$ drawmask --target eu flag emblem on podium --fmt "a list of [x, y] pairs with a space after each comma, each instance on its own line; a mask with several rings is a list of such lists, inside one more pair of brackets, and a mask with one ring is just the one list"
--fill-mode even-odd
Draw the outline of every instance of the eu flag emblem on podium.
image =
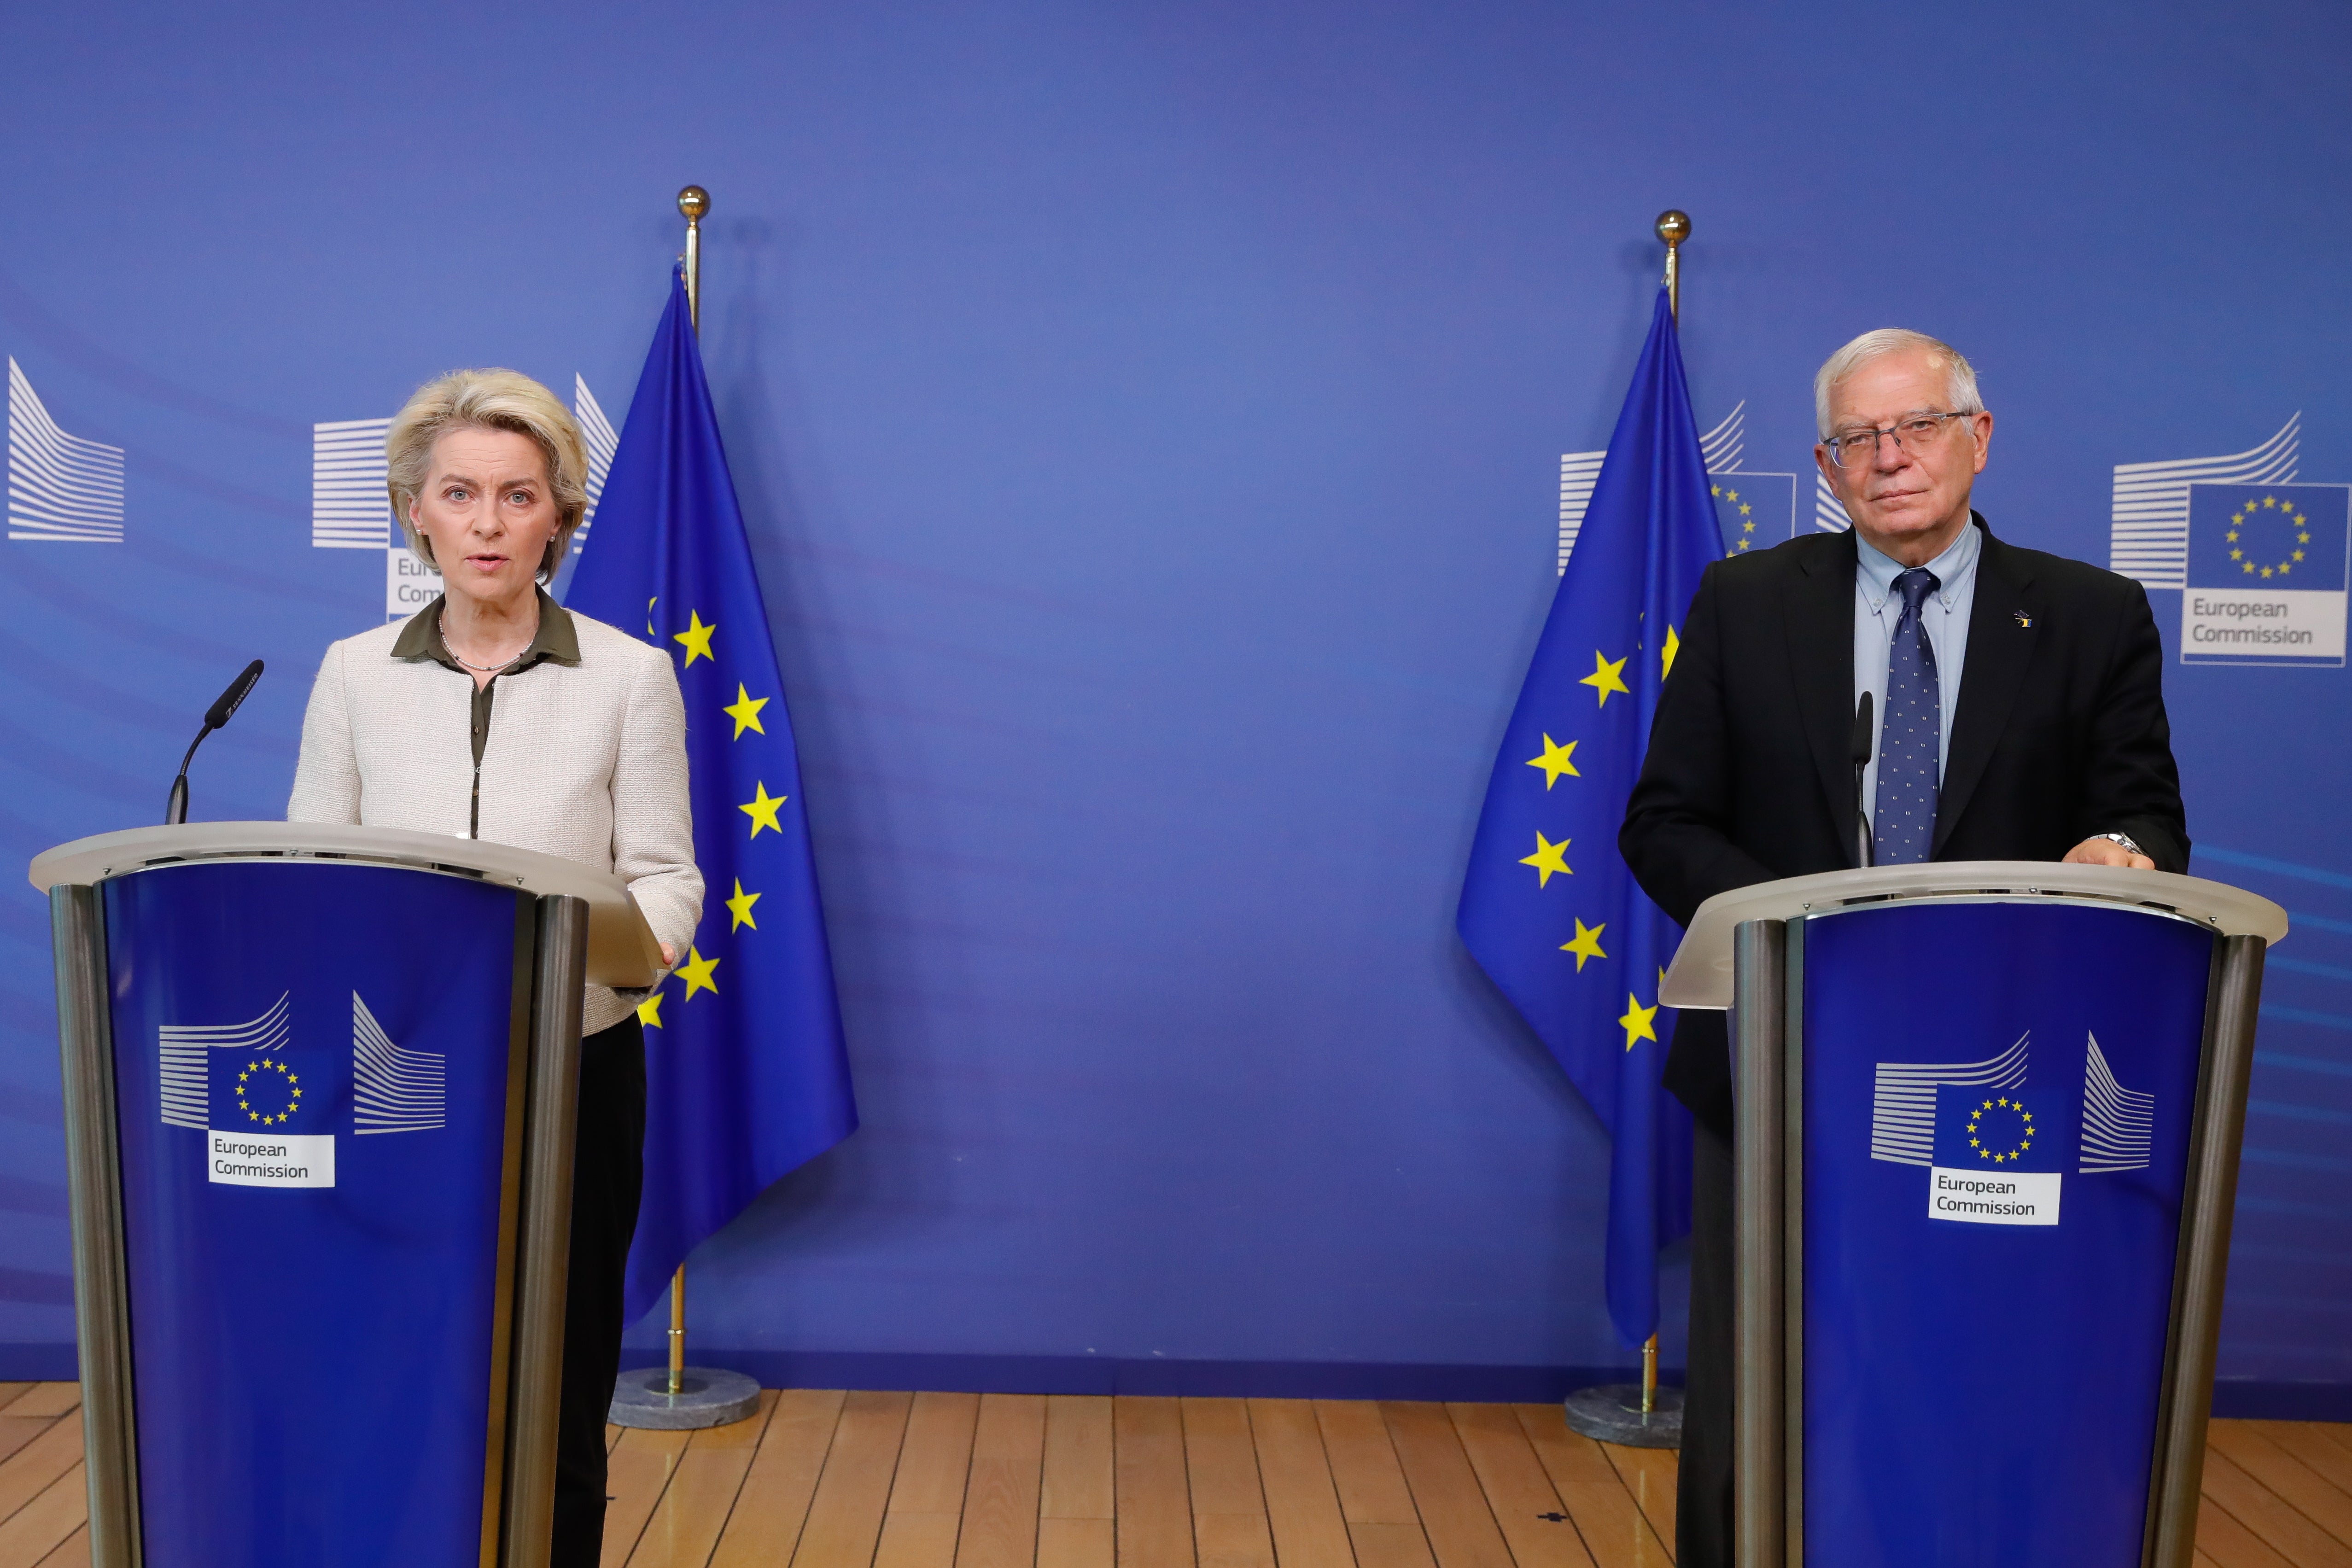
[[639, 1010], [647, 1036], [647, 1116], [643, 1201], [627, 1270], [625, 1313], [634, 1320], [655, 1304], [688, 1253], [778, 1178], [848, 1135], [857, 1126], [803, 800], [801, 772], [761, 595], [718, 429], [681, 277], [674, 272], [671, 295], [640, 378], [567, 599], [567, 607], [647, 638], [675, 659], [684, 697], [696, 856], [706, 883], [705, 913], [691, 950]]
[[1612, 1136], [1606, 1292], [1613, 1324], [1628, 1344], [1641, 1344], [1657, 1326], [1656, 1250], [1688, 1229], [1689, 1118], [1660, 1085], [1669, 1027], [1657, 990], [1680, 932], [1635, 884], [1615, 843], [1678, 641], [1678, 630], [1705, 567], [1722, 554], [1717, 512], [1691, 408], [1668, 298], [1660, 290], [1648, 339], [1490, 779], [1460, 905], [1457, 926], [1469, 951], [1559, 1061]]

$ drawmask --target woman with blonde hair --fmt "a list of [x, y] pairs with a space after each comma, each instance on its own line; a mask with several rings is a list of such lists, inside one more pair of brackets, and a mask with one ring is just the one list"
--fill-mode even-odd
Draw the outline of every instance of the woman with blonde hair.
[[[393, 423], [386, 440], [392, 506], [413, 552], [443, 575], [443, 595], [411, 618], [330, 644], [309, 702], [288, 820], [372, 825], [466, 836], [555, 854], [622, 876], [661, 943], [666, 965], [688, 946], [700, 914], [704, 883], [693, 861], [682, 699], [667, 654], [606, 624], [568, 613], [545, 591], [586, 508], [586, 452], [572, 415], [545, 386], [509, 370], [455, 371], [419, 389]], [[641, 1191], [646, 1087], [642, 1029], [630, 998], [591, 985], [584, 1006], [554, 1521], [554, 1568], [599, 1562], [605, 1489], [604, 1422], [618, 1368], [624, 1273]]]

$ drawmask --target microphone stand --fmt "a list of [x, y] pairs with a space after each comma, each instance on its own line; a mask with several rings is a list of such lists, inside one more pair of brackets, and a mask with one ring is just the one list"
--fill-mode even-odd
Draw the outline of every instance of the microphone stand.
[[264, 672], [263, 661], [253, 660], [207, 711], [202, 729], [189, 747], [169, 792], [165, 825], [180, 825], [185, 822], [188, 802], [187, 772], [197, 749], [210, 733], [224, 727]]
[[1874, 837], [1868, 815], [1864, 789], [1865, 770], [1871, 759], [1874, 744], [1874, 696], [1866, 691], [1859, 698], [1850, 744], [1850, 756], [1853, 765], [1856, 821], [1854, 848], [1857, 868], [1874, 866]]

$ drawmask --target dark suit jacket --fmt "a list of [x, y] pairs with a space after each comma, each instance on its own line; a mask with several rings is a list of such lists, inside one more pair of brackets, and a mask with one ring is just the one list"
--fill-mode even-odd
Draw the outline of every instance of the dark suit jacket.
[[[1694, 596], [1620, 837], [1621, 852], [1643, 888], [1674, 920], [1687, 925], [1702, 901], [1731, 888], [1853, 866], [1856, 806], [1849, 747], [1854, 715], [1853, 653], [1856, 546], [1852, 533], [1819, 534], [1711, 565]], [[2163, 651], [2145, 592], [2137, 582], [2074, 560], [2004, 544], [1974, 515], [1984, 536], [1931, 856], [1934, 861], [2058, 859], [2096, 832], [2127, 832], [2165, 871], [2186, 871], [2189, 845], [2160, 687]], [[1664, 1082], [1704, 1123], [1728, 1137], [1731, 1092], [1723, 1013], [1679, 1014]]]

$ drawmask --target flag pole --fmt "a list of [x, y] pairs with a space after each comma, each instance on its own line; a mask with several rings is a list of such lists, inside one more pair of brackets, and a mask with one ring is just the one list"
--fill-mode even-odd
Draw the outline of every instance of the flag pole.
[[[746, 1419], [757, 1410], [759, 1385], [745, 1375], [706, 1368], [688, 1369], [686, 1363], [685, 1264], [681, 1261], [674, 1272], [671, 1287], [667, 1377], [650, 1378], [642, 1371], [621, 1374], [607, 1418], [622, 1427], [669, 1430], [700, 1429]], [[690, 323], [698, 340], [699, 223], [711, 207], [708, 191], [690, 183], [679, 191], [676, 202], [688, 225], [682, 268]]]
[[[1679, 326], [1679, 246], [1691, 232], [1689, 216], [1678, 209], [1670, 209], [1659, 215], [1654, 230], [1667, 247], [1664, 283], [1668, 294], [1670, 313]], [[1643, 1376], [1641, 1411], [1645, 1417], [1654, 1414], [1657, 1382], [1658, 1335], [1654, 1332], [1643, 1347]]]
[[[677, 199], [678, 209], [688, 222], [682, 267], [690, 323], [698, 340], [699, 222], [711, 207], [709, 193], [700, 185], [689, 184], [682, 188]], [[671, 1292], [671, 1321], [667, 1333], [669, 1396], [676, 1397], [685, 1392], [685, 1351], [686, 1331], [685, 1297], [686, 1270], [682, 1260], [674, 1273]]]
[[[1571, 1393], [1565, 1401], [1565, 1416], [1570, 1428], [1600, 1441], [1633, 1446], [1680, 1448], [1681, 1406], [1678, 1397], [1670, 1399], [1666, 1410], [1658, 1409], [1658, 1335], [1654, 1331], [1642, 1346], [1642, 1375], [1637, 1404], [1630, 1403], [1636, 1390], [1625, 1385], [1600, 1386]], [[1667, 294], [1671, 316], [1679, 324], [1679, 246], [1692, 233], [1689, 216], [1680, 209], [1667, 209], [1656, 218], [1653, 232], [1667, 246], [1663, 283]]]

